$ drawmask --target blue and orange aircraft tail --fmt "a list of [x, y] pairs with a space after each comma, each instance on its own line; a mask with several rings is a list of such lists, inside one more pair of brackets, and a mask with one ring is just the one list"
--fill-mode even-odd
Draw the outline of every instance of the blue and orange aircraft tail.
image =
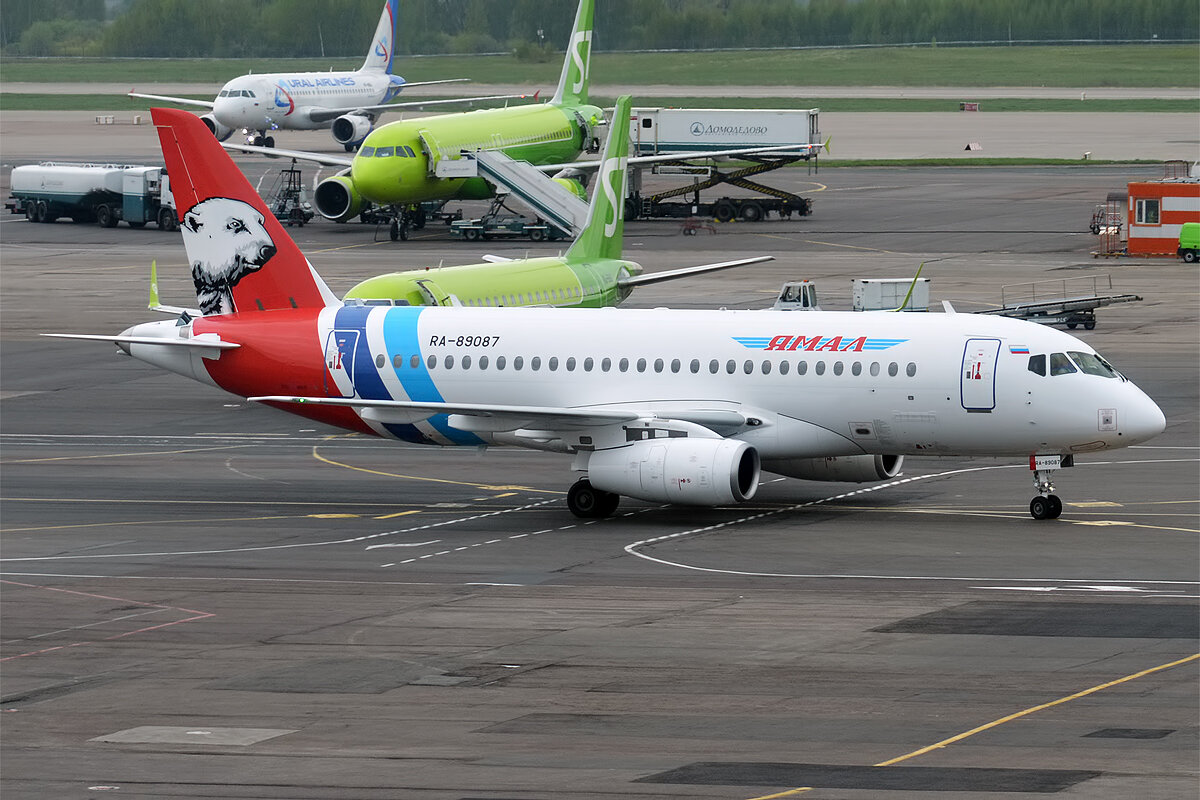
[[185, 111], [154, 108], [151, 112], [160, 140], [200, 308], [205, 315], [227, 314], [280, 309], [321, 307], [340, 304], [252, 186], [199, 118]]

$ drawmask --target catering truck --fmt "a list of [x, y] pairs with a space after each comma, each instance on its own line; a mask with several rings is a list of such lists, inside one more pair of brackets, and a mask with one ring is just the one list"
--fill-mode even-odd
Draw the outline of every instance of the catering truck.
[[95, 222], [104, 227], [115, 227], [121, 219], [138, 229], [153, 221], [159, 229], [171, 231], [178, 229], [178, 219], [166, 172], [158, 166], [53, 162], [43, 162], [36, 165], [16, 166], [11, 173], [11, 198], [5, 205], [13, 213], [24, 213], [29, 221], [49, 223], [66, 216], [77, 222]]
[[[631, 167], [626, 208], [626, 218], [681, 217], [705, 216], [726, 222], [736, 219], [751, 222], [762, 220], [773, 212], [783, 218], [811, 215], [813, 206], [812, 200], [750, 179], [801, 160], [815, 159], [820, 146], [819, 109], [722, 109], [636, 108], [631, 117], [631, 138], [633, 155], [648, 156], [677, 153], [686, 154], [687, 160], [654, 164], [652, 174], [690, 177], [693, 182], [664, 189], [644, 189], [644, 167]], [[756, 147], [773, 148], [769, 153], [733, 157], [738, 164], [719, 169], [716, 162], [706, 166], [695, 163], [707, 153]], [[711, 190], [723, 184], [755, 194], [714, 196]]]

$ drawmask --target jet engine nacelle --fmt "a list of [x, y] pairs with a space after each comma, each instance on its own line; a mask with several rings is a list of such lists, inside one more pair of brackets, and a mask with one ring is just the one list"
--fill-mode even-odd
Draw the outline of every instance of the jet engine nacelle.
[[373, 129], [373, 120], [358, 114], [347, 114], [336, 118], [332, 121], [331, 132], [333, 137], [336, 142], [345, 146], [354, 146], [360, 144]]
[[230, 137], [233, 133], [234, 129], [223, 125], [211, 114], [200, 115], [200, 119], [215, 137], [219, 141], [224, 141]]
[[582, 184], [579, 180], [571, 178], [555, 177], [553, 181], [565, 187], [580, 199], [586, 203], [589, 199], [587, 193]]
[[760, 471], [757, 450], [745, 442], [733, 439], [688, 437], [639, 441], [628, 446], [593, 452], [588, 463], [588, 479], [594, 488], [649, 501], [691, 505], [712, 506], [747, 500], [756, 493]]
[[346, 222], [361, 213], [367, 206], [367, 202], [357, 191], [351, 178], [347, 175], [336, 175], [321, 181], [314, 190], [313, 202], [317, 210], [323, 216], [336, 222]]
[[818, 458], [774, 460], [763, 465], [768, 471], [790, 477], [816, 481], [869, 482], [889, 479], [898, 476], [903, 463], [903, 455], [853, 455]]

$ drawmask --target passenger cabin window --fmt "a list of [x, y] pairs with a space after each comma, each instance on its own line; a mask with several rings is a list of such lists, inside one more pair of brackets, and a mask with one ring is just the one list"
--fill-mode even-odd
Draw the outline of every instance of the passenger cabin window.
[[1028, 370], [1038, 375], [1042, 376], [1046, 376], [1046, 356], [1042, 354], [1030, 356], [1028, 363]]
[[1055, 376], [1075, 373], [1077, 370], [1065, 353], [1052, 353], [1050, 356], [1050, 372], [1051, 376]]

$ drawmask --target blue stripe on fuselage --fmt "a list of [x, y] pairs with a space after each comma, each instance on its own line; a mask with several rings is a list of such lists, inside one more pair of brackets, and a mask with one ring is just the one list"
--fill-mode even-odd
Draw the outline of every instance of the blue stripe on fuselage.
[[[393, 368], [409, 399], [415, 402], [439, 403], [444, 401], [421, 355], [418, 324], [423, 307], [395, 307], [387, 309], [383, 329], [385, 346], [388, 352], [403, 356], [398, 366], [393, 360]], [[439, 414], [429, 418], [428, 422], [455, 445], [477, 445], [485, 443], [473, 434], [455, 429], [448, 424], [447, 415]], [[412, 355], [418, 355], [417, 366], [411, 366]]]
[[[366, 323], [371, 307], [355, 306], [344, 306], [335, 313], [335, 330], [352, 330], [358, 332], [356, 349], [354, 354], [352, 379], [355, 396], [370, 399], [392, 399], [384, 384], [372, 359], [367, 338]], [[383, 427], [398, 439], [417, 444], [435, 444], [413, 424], [384, 423]]]

